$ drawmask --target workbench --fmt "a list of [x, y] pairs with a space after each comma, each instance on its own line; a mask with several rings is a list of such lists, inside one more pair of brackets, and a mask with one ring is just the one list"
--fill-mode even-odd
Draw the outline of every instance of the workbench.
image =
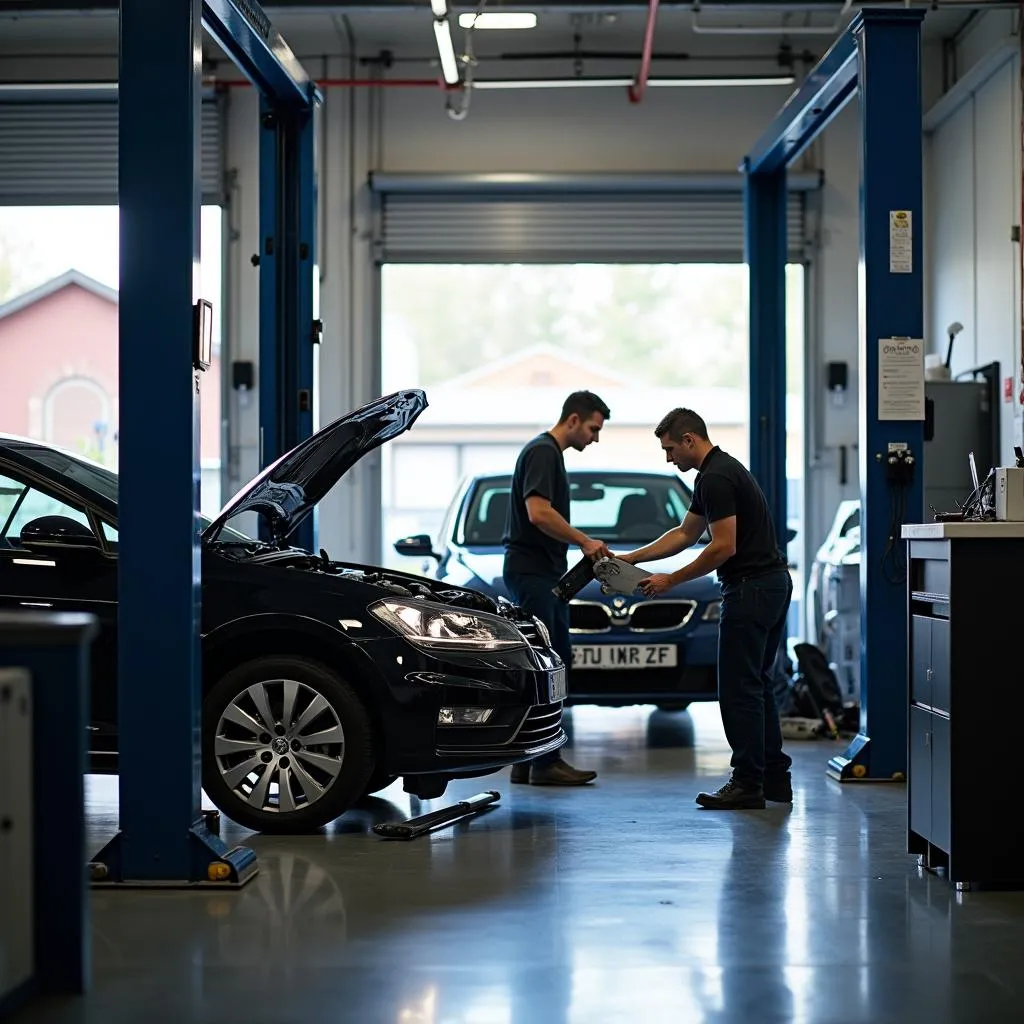
[[941, 873], [961, 891], [976, 887], [1013, 887], [1024, 882], [1024, 831], [1016, 727], [1024, 699], [1024, 669], [1020, 656], [1023, 620], [1017, 603], [1024, 569], [1024, 523], [952, 522], [903, 526], [902, 535], [907, 544], [908, 658], [908, 852], [917, 855], [923, 867]]

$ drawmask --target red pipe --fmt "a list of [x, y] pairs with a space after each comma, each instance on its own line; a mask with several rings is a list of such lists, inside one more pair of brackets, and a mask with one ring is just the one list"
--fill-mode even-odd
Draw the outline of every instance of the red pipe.
[[645, 30], [640, 70], [634, 83], [629, 86], [628, 91], [630, 103], [639, 103], [642, 99], [645, 92], [650, 71], [657, 14], [659, 0], [649, 0], [649, 5]]

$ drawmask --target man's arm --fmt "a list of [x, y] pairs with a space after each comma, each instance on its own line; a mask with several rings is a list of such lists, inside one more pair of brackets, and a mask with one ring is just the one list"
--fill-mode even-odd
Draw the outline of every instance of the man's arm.
[[705, 497], [703, 509], [711, 532], [711, 541], [691, 563], [670, 574], [656, 574], [641, 582], [640, 587], [649, 597], [660, 594], [680, 584], [696, 579], [717, 569], [736, 552], [737, 532], [735, 487], [722, 478], [711, 478], [706, 481], [704, 488]]
[[696, 543], [706, 528], [705, 518], [689, 510], [681, 525], [668, 531], [651, 544], [632, 552], [619, 556], [622, 560], [634, 565], [648, 561], [654, 561], [674, 556]]
[[580, 547], [584, 555], [591, 558], [612, 554], [604, 542], [593, 540], [581, 531], [571, 526], [552, 506], [548, 499], [537, 494], [532, 494], [526, 500], [527, 513], [531, 524], [553, 539]]
[[671, 574], [673, 586], [698, 578], [715, 570], [736, 553], [736, 532], [737, 520], [735, 514], [710, 523], [711, 541], [691, 563]]

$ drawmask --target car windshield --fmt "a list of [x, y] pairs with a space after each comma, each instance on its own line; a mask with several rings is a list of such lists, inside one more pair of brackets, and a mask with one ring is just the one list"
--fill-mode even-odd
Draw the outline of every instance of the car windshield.
[[[94, 492], [114, 503], [118, 502], [118, 474], [99, 464], [58, 449], [37, 447], [21, 448], [18, 454], [37, 463], [47, 471], [47, 475], [62, 477]], [[220, 539], [231, 542], [252, 543], [253, 539], [237, 529], [226, 529]], [[212, 521], [200, 515], [200, 530], [205, 530]]]
[[[572, 525], [592, 537], [613, 545], [635, 545], [649, 543], [682, 522], [689, 508], [691, 497], [689, 489], [677, 478], [659, 474], [570, 473], [570, 518]], [[511, 484], [509, 477], [483, 479], [474, 489], [459, 540], [468, 546], [495, 547], [502, 545]]]

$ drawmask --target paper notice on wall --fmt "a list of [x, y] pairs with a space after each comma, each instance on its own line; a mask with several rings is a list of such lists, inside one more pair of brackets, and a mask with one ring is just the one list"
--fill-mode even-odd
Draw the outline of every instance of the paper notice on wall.
[[913, 273], [913, 260], [912, 249], [913, 245], [912, 214], [910, 210], [895, 210], [890, 212], [889, 240], [890, 254], [890, 273]]
[[878, 420], [900, 421], [925, 420], [925, 396], [924, 343], [922, 339], [894, 338], [879, 339]]

